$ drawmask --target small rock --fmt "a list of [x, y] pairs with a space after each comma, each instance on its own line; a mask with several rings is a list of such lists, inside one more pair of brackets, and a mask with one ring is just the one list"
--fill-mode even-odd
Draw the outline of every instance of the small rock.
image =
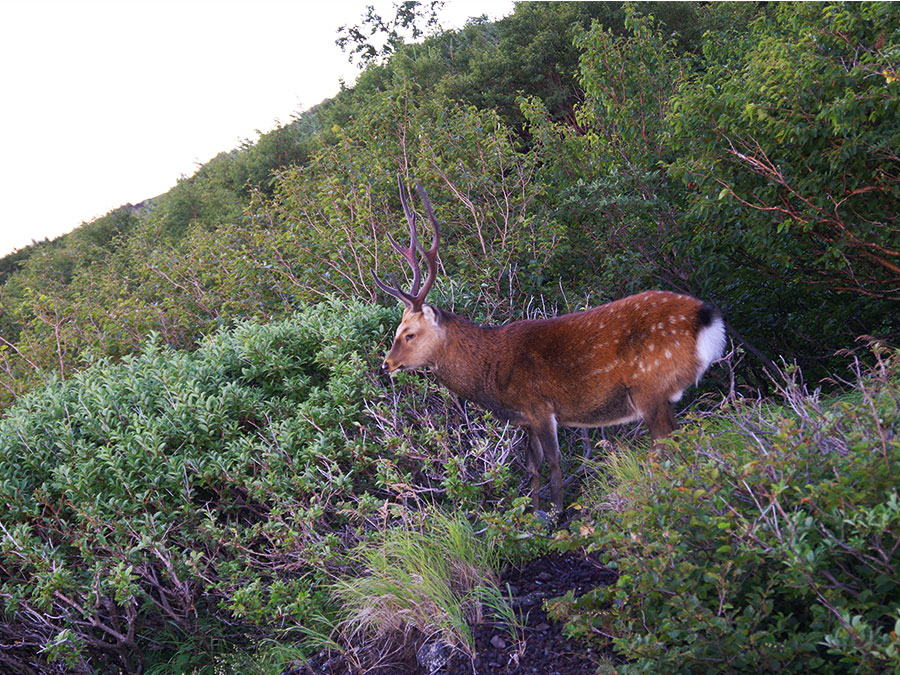
[[549, 623], [543, 622], [534, 627], [534, 630], [541, 632], [543, 632], [547, 631], [550, 627]]
[[525, 607], [525, 608], [537, 605], [546, 597], [546, 594], [540, 591], [534, 591], [518, 598], [513, 598], [511, 605], [514, 607]]
[[342, 655], [336, 655], [324, 661], [321, 665], [322, 672], [338, 672], [341, 670], [341, 666], [346, 666], [346, 661]]
[[490, 639], [491, 645], [497, 649], [504, 649], [506, 646], [505, 642], [500, 636], [496, 635]]
[[442, 670], [449, 660], [452, 650], [451, 646], [446, 643], [441, 641], [425, 643], [417, 652], [416, 657], [418, 664], [422, 671], [428, 675], [436, 675]]
[[551, 580], [555, 577], [550, 573], [545, 571], [538, 574], [537, 578], [539, 581], [546, 582]]

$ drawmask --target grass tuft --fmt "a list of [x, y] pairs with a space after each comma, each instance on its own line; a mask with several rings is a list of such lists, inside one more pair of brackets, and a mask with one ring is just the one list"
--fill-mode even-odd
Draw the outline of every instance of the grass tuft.
[[472, 656], [475, 647], [469, 625], [483, 622], [486, 607], [503, 619], [515, 616], [497, 585], [498, 550], [494, 542], [480, 538], [465, 517], [459, 514], [447, 514], [436, 509], [424, 513], [421, 524], [407, 524], [386, 530], [376, 542], [356, 549], [353, 557], [360, 575], [336, 581], [332, 591], [342, 608], [342, 617], [338, 629], [345, 644], [362, 645], [389, 644], [399, 649], [416, 641], [438, 639]]

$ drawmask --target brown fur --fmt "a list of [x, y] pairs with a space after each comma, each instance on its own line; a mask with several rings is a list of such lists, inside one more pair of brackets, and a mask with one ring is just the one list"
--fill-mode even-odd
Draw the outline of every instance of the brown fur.
[[670, 401], [678, 399], [685, 388], [698, 381], [707, 364], [698, 362], [697, 335], [714, 314], [709, 306], [693, 297], [652, 290], [582, 312], [547, 319], [517, 321], [501, 327], [481, 327], [448, 312], [422, 304], [421, 309], [407, 306], [383, 368], [391, 372], [401, 368], [429, 368], [449, 390], [492, 411], [496, 415], [530, 431], [527, 464], [532, 477], [532, 497], [537, 508], [540, 466], [545, 459], [550, 465], [552, 502], [560, 512], [563, 505], [557, 425], [594, 428], [642, 418], [654, 441], [669, 434], [676, 427]]

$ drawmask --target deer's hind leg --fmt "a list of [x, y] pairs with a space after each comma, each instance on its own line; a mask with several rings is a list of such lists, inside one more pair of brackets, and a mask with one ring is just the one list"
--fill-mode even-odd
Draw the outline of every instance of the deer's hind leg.
[[655, 402], [647, 406], [646, 412], [642, 415], [644, 422], [650, 434], [651, 441], [654, 448], [658, 447], [657, 441], [669, 435], [676, 429], [677, 425], [673, 412], [671, 403], [667, 399]]

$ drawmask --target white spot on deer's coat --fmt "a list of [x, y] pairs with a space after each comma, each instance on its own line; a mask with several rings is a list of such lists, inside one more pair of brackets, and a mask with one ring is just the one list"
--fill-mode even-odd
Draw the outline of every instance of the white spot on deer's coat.
[[671, 354], [670, 350], [666, 349], [665, 354], [666, 358], [672, 358], [672, 354]]

